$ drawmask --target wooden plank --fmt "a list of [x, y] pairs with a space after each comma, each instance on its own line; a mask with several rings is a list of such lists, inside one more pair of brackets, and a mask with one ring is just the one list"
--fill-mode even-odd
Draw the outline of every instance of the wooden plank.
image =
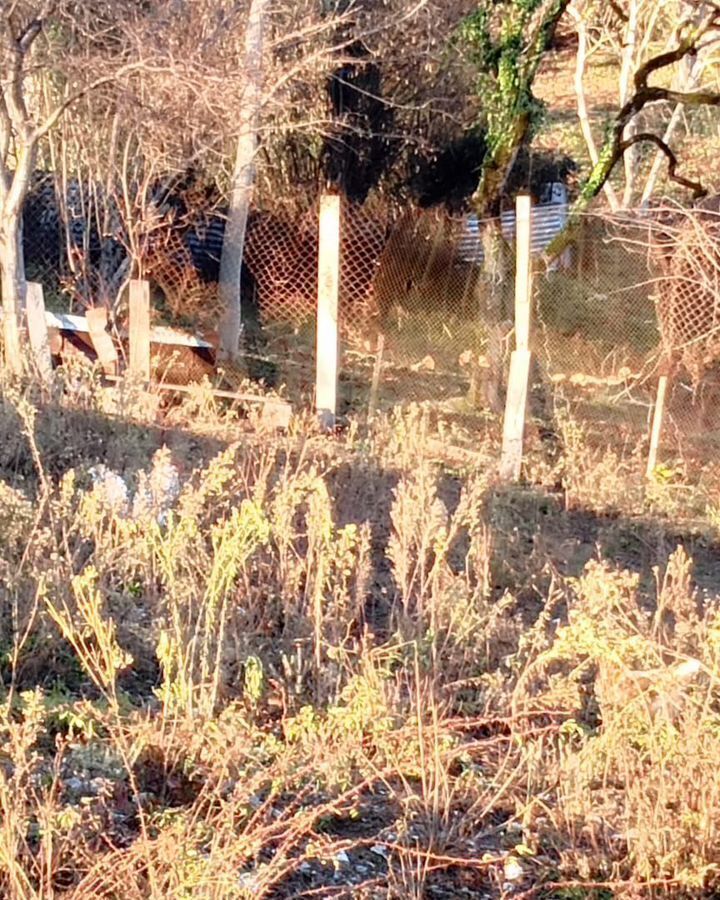
[[511, 355], [511, 360], [503, 428], [503, 437], [500, 470], [501, 479], [509, 481], [517, 481], [520, 476], [523, 454], [523, 444], [531, 355], [530, 350], [515, 350]]
[[151, 372], [150, 363], [150, 316], [149, 285], [147, 281], [141, 280], [131, 280], [129, 288], [129, 369], [133, 375], [143, 381], [149, 381]]
[[[289, 425], [292, 415], [292, 407], [289, 402], [276, 397], [265, 397], [260, 395], [210, 388], [210, 392], [214, 397], [273, 407], [267, 415], [266, 422], [271, 416], [275, 422], [282, 422], [281, 428]], [[151, 384], [151, 392], [162, 391], [191, 394], [198, 385], [185, 385], [163, 382]], [[112, 383], [122, 382], [122, 377], [115, 375], [106, 375], [106, 380]]]
[[113, 340], [106, 330], [108, 322], [108, 312], [105, 306], [91, 308], [86, 311], [86, 318], [92, 343], [104, 372], [108, 374], [117, 374], [118, 356]]
[[52, 362], [42, 285], [34, 282], [28, 282], [26, 296], [26, 314], [29, 342], [34, 366], [42, 381], [49, 382], [52, 376]]
[[380, 381], [382, 372], [382, 368], [384, 349], [384, 334], [381, 333], [378, 337], [375, 359], [373, 370], [368, 408], [368, 419], [372, 418], [376, 413], [378, 401]]
[[[175, 346], [182, 346], [211, 349], [214, 345], [209, 341], [168, 326], [155, 326], [150, 329], [150, 339], [151, 343]], [[46, 320], [49, 329], [90, 334], [89, 325], [85, 316], [73, 315], [46, 310]], [[3, 310], [0, 306], [0, 322], [3, 317]]]
[[341, 209], [339, 196], [323, 196], [320, 204], [319, 235], [318, 294], [316, 360], [316, 411], [324, 428], [334, 427], [336, 413], [339, 353], [338, 313], [340, 278], [340, 219]]
[[662, 427], [668, 379], [667, 375], [661, 375], [659, 379], [656, 400], [654, 408], [649, 450], [646, 469], [646, 478], [652, 478], [657, 466], [657, 460], [658, 450]]
[[516, 269], [515, 292], [515, 338], [517, 350], [529, 350], [530, 344], [530, 328], [532, 285], [531, 262], [531, 199], [529, 195], [518, 195], [516, 202]]
[[151, 343], [173, 346], [183, 346], [197, 348], [204, 348], [211, 349], [214, 345], [208, 341], [167, 326], [153, 326], [150, 331], [150, 339]]

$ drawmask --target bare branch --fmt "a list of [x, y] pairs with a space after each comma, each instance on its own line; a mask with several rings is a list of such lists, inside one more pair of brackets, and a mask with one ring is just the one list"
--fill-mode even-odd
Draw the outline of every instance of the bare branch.
[[716, 6], [712, 13], [705, 16], [684, 38], [680, 38], [676, 47], [649, 59], [639, 67], [634, 76], [634, 81], [636, 93], [640, 93], [647, 89], [649, 77], [655, 72], [667, 67], [679, 61], [695, 48], [702, 37], [712, 28], [718, 25], [719, 12]]
[[628, 19], [628, 16], [616, 0], [608, 0], [609, 5], [612, 10], [621, 22], [627, 23]]
[[31, 46], [42, 30], [42, 19], [36, 18], [29, 23], [18, 38], [17, 41], [18, 48], [23, 55], [27, 54]]
[[652, 143], [664, 154], [668, 161], [668, 177], [674, 182], [692, 191], [695, 200], [705, 197], [708, 193], [701, 183], [693, 181], [677, 174], [678, 160], [676, 155], [661, 137], [651, 132], [640, 132], [621, 142], [618, 147], [618, 153], [621, 157], [630, 147], [640, 143]]
[[166, 67], [156, 67], [150, 66], [143, 62], [127, 64], [111, 74], [98, 78], [69, 95], [59, 104], [50, 113], [41, 124], [36, 127], [32, 134], [32, 139], [36, 142], [51, 130], [63, 115], [66, 110], [88, 94], [107, 84], [116, 83], [125, 76], [141, 72], [152, 72], [156, 74], [169, 74], [173, 71]]

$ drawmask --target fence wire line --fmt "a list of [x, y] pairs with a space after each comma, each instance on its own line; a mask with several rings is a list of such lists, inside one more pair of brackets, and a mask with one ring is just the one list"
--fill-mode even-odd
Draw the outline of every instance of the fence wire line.
[[[682, 385], [712, 384], [720, 345], [720, 232], [717, 209], [698, 211], [667, 206], [649, 211], [583, 215], [569, 250], [550, 271], [534, 276], [535, 348], [550, 390], [600, 428], [608, 406], [623, 407], [613, 414], [643, 431], [628, 407], [652, 404], [653, 374], [662, 365], [673, 365], [678, 389], [670, 394], [670, 412], [690, 430], [697, 391], [682, 391]], [[487, 367], [493, 282], [486, 270], [483, 234], [494, 228], [509, 242], [504, 279], [512, 286], [513, 213], [492, 221], [416, 208], [399, 209], [377, 202], [358, 208], [344, 203], [342, 216], [340, 324], [344, 349], [341, 391], [347, 409], [360, 408], [366, 403], [379, 334], [384, 342], [380, 403], [428, 402], [451, 408], [467, 397], [477, 371]], [[236, 383], [245, 378], [260, 379], [300, 398], [313, 392], [314, 316], [317, 292], [317, 205], [300, 214], [254, 209], [248, 222], [242, 284], [247, 353], [244, 366], [225, 375]], [[134, 233], [138, 270], [151, 281], [156, 316], [212, 336], [220, 315], [217, 282], [224, 230], [223, 210], [198, 204], [192, 199], [148, 219], [147, 234]], [[92, 288], [106, 277], [99, 269], [121, 272], [130, 232], [115, 215], [112, 233], [100, 235], [70, 202], [71, 219], [63, 221], [51, 183], [40, 183], [24, 214], [24, 244], [29, 278], [42, 281], [50, 305], [67, 308], [97, 301]], [[166, 349], [157, 351], [158, 366], [168, 380], [190, 380], [213, 372], [213, 361]], [[533, 208], [532, 249], [537, 256], [564, 224], [568, 207], [559, 203]], [[512, 295], [504, 291], [505, 316], [512, 316]]]

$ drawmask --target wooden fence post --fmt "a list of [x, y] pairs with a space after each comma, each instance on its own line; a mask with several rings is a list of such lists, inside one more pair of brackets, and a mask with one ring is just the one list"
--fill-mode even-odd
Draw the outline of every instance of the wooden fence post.
[[382, 370], [384, 349], [384, 333], [378, 335], [369, 399], [368, 406], [368, 419], [372, 419], [377, 410], [380, 384], [382, 374]]
[[26, 315], [29, 343], [35, 369], [43, 382], [48, 383], [52, 376], [52, 362], [42, 284], [28, 281], [26, 295]]
[[517, 481], [520, 476], [523, 453], [523, 445], [531, 354], [529, 350], [532, 288], [531, 255], [531, 198], [527, 195], [519, 195], [516, 201], [516, 270], [515, 293], [515, 339], [516, 347], [511, 356], [505, 412], [503, 423], [503, 437], [500, 467], [500, 477], [504, 480]]
[[149, 282], [142, 280], [131, 280], [129, 287], [129, 368], [132, 375], [145, 382], [150, 382], [150, 317]]
[[99, 306], [87, 309], [85, 316], [87, 322], [92, 343], [105, 374], [112, 375], [117, 374], [117, 364], [118, 358], [116, 349], [112, 339], [106, 330], [108, 318], [107, 307]]
[[516, 200], [516, 266], [515, 289], [515, 335], [516, 351], [529, 350], [531, 309], [532, 289], [531, 256], [531, 199], [529, 195], [519, 195]]
[[661, 434], [668, 378], [666, 375], [661, 375], [659, 379], [656, 401], [653, 413], [653, 418], [648, 456], [646, 470], [646, 477], [651, 479], [656, 468], [658, 449]]
[[339, 349], [338, 316], [340, 277], [340, 217], [341, 209], [339, 196], [329, 195], [321, 197], [319, 221], [318, 307], [317, 312], [316, 375], [316, 410], [323, 428], [332, 428], [335, 422], [337, 395]]

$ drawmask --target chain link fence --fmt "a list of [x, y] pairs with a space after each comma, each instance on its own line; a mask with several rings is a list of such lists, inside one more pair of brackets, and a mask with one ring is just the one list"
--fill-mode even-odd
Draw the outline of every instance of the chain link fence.
[[[506, 367], [512, 327], [514, 279], [513, 243], [515, 234], [515, 212], [504, 213], [500, 219], [479, 221], [473, 216], [452, 216], [440, 210], [412, 210], [396, 221], [379, 266], [376, 291], [379, 302], [380, 326], [384, 339], [381, 403], [412, 402], [438, 404], [448, 412], [480, 413], [482, 402], [479, 386], [490, 376], [491, 367]], [[551, 203], [536, 208], [531, 235], [532, 250], [538, 255], [564, 226], [568, 207], [563, 203]], [[492, 347], [499, 334], [501, 346]]]
[[[560, 416], [582, 428], [591, 443], [620, 450], [645, 450], [660, 374], [671, 376], [660, 449], [660, 459], [682, 459], [685, 464], [702, 463], [720, 444], [720, 214], [711, 204], [692, 210], [670, 207], [616, 214], [602, 213], [583, 215], [574, 231], [571, 245], [548, 269], [541, 252], [564, 226], [564, 211], [559, 204], [533, 208], [532, 247], [534, 262], [532, 347], [536, 361], [530, 407], [541, 428], [552, 428]], [[474, 389], [475, 377], [487, 377], [493, 365], [506, 374], [512, 342], [513, 219], [509, 214], [497, 222], [416, 211], [397, 222], [378, 271], [378, 295], [386, 299], [380, 315], [385, 344], [380, 403], [423, 402], [446, 414], [485, 415], [488, 407]], [[482, 233], [500, 230], [505, 238], [508, 257], [501, 262], [500, 305], [490, 303], [497, 275], [484, 254]], [[499, 327], [503, 339], [500, 357], [492, 352], [493, 331]]]
[[564, 266], [552, 272], [536, 274], [533, 284], [534, 314], [533, 348], [540, 365], [541, 389], [550, 399], [554, 416], [564, 415], [582, 429], [591, 442], [599, 446], [632, 451], [647, 439], [661, 357], [655, 302], [657, 280], [644, 237], [648, 231], [630, 219], [619, 222], [605, 215], [589, 215], [582, 218]]
[[585, 215], [580, 223], [567, 267], [535, 278], [534, 288], [536, 327], [534, 345], [555, 410], [567, 412], [599, 446], [630, 448], [646, 445], [660, 375], [670, 376], [660, 451], [662, 459], [682, 459], [686, 464], [701, 463], [719, 446], [720, 410], [718, 403], [718, 325], [720, 321], [720, 280], [718, 276], [719, 219], [713, 212], [699, 218], [698, 211], [666, 208], [634, 213]]
[[[717, 444], [716, 356], [720, 350], [720, 231], [718, 211], [708, 206], [701, 214], [673, 207], [639, 213], [585, 215], [574, 232], [571, 246], [548, 272], [539, 260], [544, 248], [565, 225], [567, 206], [563, 194], [551, 187], [547, 201], [533, 209], [531, 241], [535, 263], [532, 349], [537, 361], [534, 394], [543, 396], [539, 416], [566, 412], [600, 443], [611, 438], [627, 447], [646, 440], [659, 372], [672, 372], [663, 441], [666, 454], [701, 455]], [[42, 282], [49, 307], [81, 306], [93, 299], [90, 276], [112, 255], [116, 272], [130, 273], [131, 246], [135, 248], [135, 270], [151, 281], [156, 321], [181, 326], [208, 339], [206, 348], [154, 347], [155, 377], [184, 384], [204, 376], [237, 390], [248, 378], [281, 390], [297, 406], [313, 401], [318, 252], [318, 210], [315, 204], [301, 211], [254, 210], [248, 223], [243, 272], [244, 357], [241, 364], [218, 375], [214, 359], [215, 330], [220, 314], [217, 284], [225, 221], [222, 209], [189, 196], [155, 209], [133, 233], [117, 213], [102, 220], [114, 227], [102, 229], [79, 188], [61, 203], [53, 180], [40, 178], [24, 212], [24, 243], [28, 278]], [[339, 324], [342, 340], [339, 414], [367, 412], [374, 372], [380, 374], [376, 403], [381, 409], [408, 402], [423, 403], [448, 414], [483, 417], [487, 412], [479, 386], [497, 370], [506, 372], [512, 335], [514, 271], [514, 213], [487, 221], [437, 210], [399, 209], [377, 202], [360, 207], [343, 204]], [[501, 250], [486, 238], [501, 235]]]

